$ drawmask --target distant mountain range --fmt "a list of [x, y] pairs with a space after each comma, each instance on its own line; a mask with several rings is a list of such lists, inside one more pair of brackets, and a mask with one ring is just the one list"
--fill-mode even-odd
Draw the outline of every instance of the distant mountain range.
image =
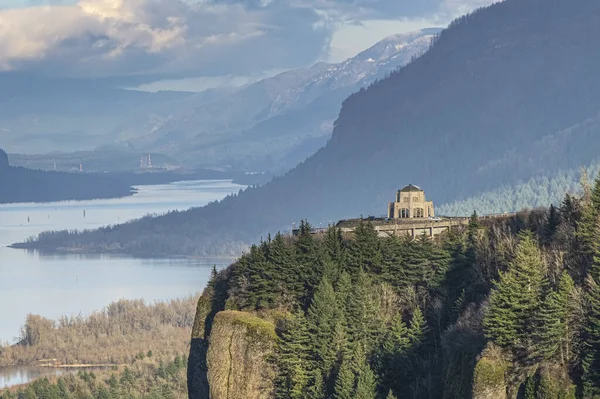
[[[397, 189], [408, 183], [419, 184], [437, 205], [469, 198], [502, 186], [506, 187], [534, 178], [536, 182], [548, 181], [549, 199], [560, 191], [551, 183], [570, 180], [548, 178], [584, 164], [591, 165], [600, 155], [600, 78], [600, 55], [597, 50], [600, 44], [600, 3], [594, 0], [506, 0], [458, 19], [438, 36], [430, 50], [418, 59], [344, 101], [331, 138], [326, 146], [286, 174], [261, 187], [252, 188], [206, 207], [129, 224], [110, 231], [80, 235], [45, 243], [50, 247], [79, 246], [92, 248], [116, 245], [123, 251], [151, 251], [160, 245], [163, 251], [208, 254], [229, 252], [279, 229], [286, 230], [304, 217], [317, 224], [360, 215], [382, 215]], [[144, 249], [137, 245], [144, 240]]]
[[25, 76], [13, 76], [5, 82], [12, 89], [0, 94], [0, 129], [4, 146], [12, 153], [66, 152], [97, 149], [104, 153], [117, 153], [135, 160], [142, 153], [162, 154], [187, 166], [216, 167], [230, 166], [234, 169], [259, 170], [281, 170], [291, 168], [325, 144], [330, 136], [342, 102], [349, 95], [388, 75], [428, 49], [432, 39], [440, 30], [433, 28], [388, 37], [355, 57], [338, 64], [319, 63], [307, 68], [289, 71], [238, 89], [217, 89], [196, 93], [161, 92], [153, 93], [107, 88], [98, 83], [74, 81], [31, 81]]
[[199, 102], [189, 99], [189, 106], [172, 114], [152, 127], [153, 132], [125, 142], [128, 146], [146, 151], [161, 152], [181, 159], [185, 162], [201, 162], [213, 165], [231, 165], [235, 167], [264, 170], [291, 167], [304, 159], [326, 143], [330, 136], [343, 99], [349, 95], [388, 75], [428, 49], [434, 36], [441, 29], [426, 29], [419, 31], [391, 36], [349, 60], [338, 64], [318, 63], [309, 68], [290, 71], [255, 83], [236, 91], [221, 96], [214, 101], [203, 101]]

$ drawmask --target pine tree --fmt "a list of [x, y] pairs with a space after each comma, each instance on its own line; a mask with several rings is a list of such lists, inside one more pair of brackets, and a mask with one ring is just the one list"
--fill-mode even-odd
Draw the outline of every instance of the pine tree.
[[409, 336], [409, 331], [404, 322], [400, 313], [394, 317], [383, 342], [382, 347], [382, 363], [380, 366], [380, 373], [383, 377], [382, 384], [386, 387], [395, 387], [401, 380], [406, 368], [407, 358], [411, 344]]
[[386, 399], [397, 399], [395, 395], [393, 393], [391, 389], [390, 389], [387, 394]]
[[366, 361], [367, 360], [363, 360], [358, 372], [357, 377], [356, 388], [354, 396], [355, 399], [376, 399], [377, 395], [377, 385], [374, 373], [373, 372]]
[[296, 260], [295, 258], [297, 279], [298, 283], [293, 289], [297, 298], [303, 305], [307, 305], [312, 295], [312, 287], [316, 287], [320, 281], [322, 266], [322, 257], [319, 250], [319, 246], [316, 243], [311, 233], [312, 227], [308, 222], [303, 220], [300, 225], [300, 232], [295, 243]]
[[585, 354], [583, 361], [582, 359], [584, 396], [586, 398], [590, 398], [600, 394], [600, 286], [591, 275], [587, 281], [587, 296], [590, 308], [586, 325]]
[[330, 345], [337, 326], [340, 322], [340, 313], [337, 307], [336, 296], [333, 288], [327, 277], [324, 277], [315, 292], [307, 313], [307, 320], [311, 337], [312, 357], [326, 381], [331, 373], [337, 357], [337, 352], [335, 347]]
[[372, 282], [366, 273], [360, 270], [353, 287], [353, 292], [348, 297], [345, 319], [347, 324], [348, 338], [351, 343], [359, 343], [365, 348], [370, 349], [374, 343], [378, 340], [381, 329], [381, 323], [378, 317], [379, 313], [378, 302], [375, 297], [375, 293], [372, 287]]
[[287, 244], [282, 234], [278, 232], [274, 239], [270, 242], [267, 260], [272, 266], [273, 287], [277, 293], [276, 301], [288, 305], [294, 298], [288, 298], [294, 296], [292, 291], [298, 291], [303, 289], [304, 282], [299, 280], [297, 270], [297, 265], [295, 261], [294, 254], [292, 247]]
[[538, 361], [550, 361], [555, 360], [557, 356], [561, 356], [559, 360], [564, 364], [568, 362], [563, 351], [564, 344], [567, 339], [568, 327], [568, 305], [570, 296], [574, 288], [574, 283], [567, 272], [563, 272], [557, 291], [551, 291], [546, 297], [540, 308], [536, 313], [534, 319], [535, 328], [532, 335], [535, 345], [533, 352]]
[[341, 230], [334, 226], [330, 226], [326, 233], [324, 241], [325, 251], [327, 258], [337, 266], [338, 273], [346, 263], [346, 249], [344, 246], [344, 242]]
[[560, 216], [556, 208], [552, 205], [551, 205], [545, 222], [543, 234], [543, 239], [544, 243], [548, 245], [553, 242], [555, 236], [557, 231], [560, 224]]
[[486, 335], [499, 345], [503, 347], [510, 347], [526, 340], [534, 313], [539, 306], [542, 292], [545, 271], [540, 252], [531, 234], [523, 233], [520, 237], [520, 242], [517, 247], [514, 259], [509, 266], [509, 270], [501, 274], [500, 278], [490, 296], [490, 306], [484, 318], [484, 324]]
[[419, 307], [416, 307], [413, 312], [413, 316], [412, 318], [410, 327], [408, 331], [408, 339], [411, 346], [415, 347], [419, 345], [424, 342], [425, 336], [427, 332], [427, 327], [426, 322], [422, 313]]
[[391, 326], [389, 328], [383, 343], [382, 349], [383, 347], [384, 356], [389, 357], [399, 356], [405, 352], [408, 348], [410, 346], [409, 331], [404, 322], [401, 314], [397, 314], [392, 320]]
[[526, 381], [525, 388], [524, 399], [536, 399], [536, 375], [535, 375], [528, 377]]
[[306, 388], [309, 382], [310, 372], [313, 368], [309, 356], [310, 338], [306, 319], [302, 313], [298, 313], [289, 317], [284, 324], [283, 328], [278, 330], [279, 339], [279, 343], [277, 351], [277, 360], [279, 373], [277, 377], [277, 388], [276, 397], [280, 399], [300, 399], [304, 398]]
[[353, 399], [354, 390], [355, 384], [355, 375], [352, 369], [350, 360], [349, 359], [349, 355], [344, 356], [339, 370], [336, 378], [333, 397], [335, 399]]
[[600, 177], [596, 180], [594, 188], [588, 196], [584, 197], [583, 204], [577, 226], [576, 235], [579, 241], [580, 247], [579, 249], [584, 256], [582, 267], [589, 266], [593, 261], [594, 256], [598, 246], [598, 238], [600, 235], [599, 225], [600, 217]]
[[409, 240], [407, 239], [396, 236], [392, 236], [381, 240], [382, 264], [382, 279], [390, 284], [394, 287], [400, 287], [404, 285], [404, 267], [406, 250]]
[[380, 246], [380, 242], [378, 234], [371, 222], [366, 223], [361, 221], [354, 231], [354, 238], [350, 244], [347, 260], [348, 271], [351, 275], [355, 275], [361, 270], [371, 273], [381, 274], [381, 268], [382, 264]]

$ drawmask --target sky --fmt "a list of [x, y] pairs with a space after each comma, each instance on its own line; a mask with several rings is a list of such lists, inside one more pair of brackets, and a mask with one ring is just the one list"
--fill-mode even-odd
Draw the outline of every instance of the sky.
[[285, 70], [307, 66], [319, 61], [338, 62], [354, 55], [389, 35], [428, 27], [445, 26], [454, 18], [478, 7], [490, 4], [492, 0], [0, 0], [0, 74], [16, 73], [55, 78], [91, 78], [117, 82], [124, 86], [144, 85], [150, 89], [162, 86], [186, 86], [202, 88], [224, 85], [239, 85]]

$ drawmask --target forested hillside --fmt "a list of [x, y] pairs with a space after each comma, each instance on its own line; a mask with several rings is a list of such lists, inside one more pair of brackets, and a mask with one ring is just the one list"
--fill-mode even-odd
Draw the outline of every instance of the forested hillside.
[[[583, 199], [566, 196], [559, 209], [553, 207], [499, 219], [479, 219], [475, 214], [467, 225], [433, 242], [425, 237], [415, 240], [397, 237], [381, 238], [367, 221], [359, 226], [353, 237], [345, 237], [335, 228], [320, 236], [311, 235], [305, 222], [298, 237], [271, 236], [213, 279], [198, 303], [188, 374], [190, 399], [222, 398], [218, 393], [240, 385], [249, 372], [273, 376], [246, 394], [248, 398], [308, 399], [459, 398], [596, 398], [600, 393], [600, 246], [600, 179], [593, 190], [585, 186]], [[227, 372], [222, 362], [230, 361], [230, 379], [222, 379], [214, 369]], [[228, 354], [220, 340], [232, 336]], [[263, 370], [256, 368], [258, 357], [264, 359]]]
[[541, 174], [548, 176], [592, 162], [599, 152], [597, 117], [600, 110], [600, 82], [597, 78], [600, 62], [597, 50], [600, 38], [600, 3], [594, 0], [506, 0], [459, 19], [441, 33], [427, 53], [390, 76], [353, 95], [344, 102], [331, 139], [326, 147], [285, 175], [260, 188], [255, 188], [200, 209], [168, 217], [131, 225], [98, 234], [54, 237], [42, 244], [51, 247], [75, 246], [96, 249], [114, 246], [150, 251], [168, 241], [170, 249], [177, 249], [176, 242], [194, 237], [194, 254], [206, 254], [228, 250], [230, 242], [249, 244], [270, 231], [291, 228], [292, 222], [305, 218], [316, 224], [359, 215], [380, 215], [393, 194], [399, 187], [411, 182], [424, 187], [429, 197], [439, 204], [466, 199], [505, 185], [512, 185]]
[[0, 203], [21, 202], [37, 202], [82, 199], [110, 198], [127, 196], [134, 192], [130, 183], [113, 177], [89, 174], [79, 174], [60, 172], [52, 172], [33, 170], [20, 167], [13, 167], [9, 165], [6, 153], [0, 149], [0, 199]]
[[436, 211], [438, 215], [453, 216], [464, 216], [474, 211], [480, 214], [498, 214], [548, 206], [552, 204], [558, 207], [566, 194], [575, 195], [581, 195], [581, 180], [593, 179], [600, 171], [600, 165], [597, 161], [579, 169], [560, 170], [554, 175], [548, 175], [540, 174], [524, 182], [511, 185], [504, 185], [499, 188], [466, 199], [437, 206]]

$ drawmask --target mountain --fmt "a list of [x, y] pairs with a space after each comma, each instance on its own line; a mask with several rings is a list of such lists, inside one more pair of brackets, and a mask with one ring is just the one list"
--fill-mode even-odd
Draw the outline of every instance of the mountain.
[[[248, 243], [279, 229], [290, 229], [293, 222], [306, 218], [316, 224], [362, 215], [381, 215], [398, 188], [409, 183], [419, 184], [437, 205], [465, 199], [504, 185], [526, 180], [541, 171], [549, 177], [561, 168], [588, 164], [600, 154], [596, 117], [600, 111], [600, 82], [597, 78], [600, 62], [597, 49], [600, 44], [600, 4], [592, 0], [506, 0], [458, 19], [439, 35], [427, 53], [391, 75], [352, 95], [344, 102], [332, 136], [327, 145], [288, 173], [261, 187], [253, 188], [205, 207], [124, 226], [101, 235], [90, 233], [52, 242], [50, 246], [88, 245], [93, 248], [98, 240], [111, 242], [127, 250], [151, 251], [160, 242], [174, 252], [181, 251], [184, 240], [186, 251], [199, 254], [230, 251], [230, 243]], [[140, 233], [149, 239], [142, 248], [138, 245]]]
[[140, 112], [146, 115], [162, 115], [164, 111], [177, 106], [178, 101], [191, 96], [191, 93], [164, 92], [158, 93], [147, 93], [139, 91], [119, 89], [108, 86], [104, 83], [80, 79], [56, 79], [36, 77], [25, 73], [1, 73], [0, 78], [0, 132], [4, 148], [11, 153], [19, 152], [27, 154], [56, 151], [67, 152], [81, 150], [90, 150], [117, 139], [109, 133], [118, 125]]
[[307, 68], [290, 71], [260, 81], [221, 97], [212, 102], [190, 102], [189, 106], [155, 124], [150, 133], [127, 142], [129, 146], [143, 151], [163, 152], [191, 163], [201, 162], [213, 165], [229, 165], [251, 169], [266, 169], [289, 168], [303, 160], [323, 145], [330, 136], [341, 103], [347, 96], [378, 79], [383, 78], [427, 50], [434, 36], [440, 29], [432, 28], [418, 31], [390, 36], [354, 57], [338, 64], [319, 63]]

